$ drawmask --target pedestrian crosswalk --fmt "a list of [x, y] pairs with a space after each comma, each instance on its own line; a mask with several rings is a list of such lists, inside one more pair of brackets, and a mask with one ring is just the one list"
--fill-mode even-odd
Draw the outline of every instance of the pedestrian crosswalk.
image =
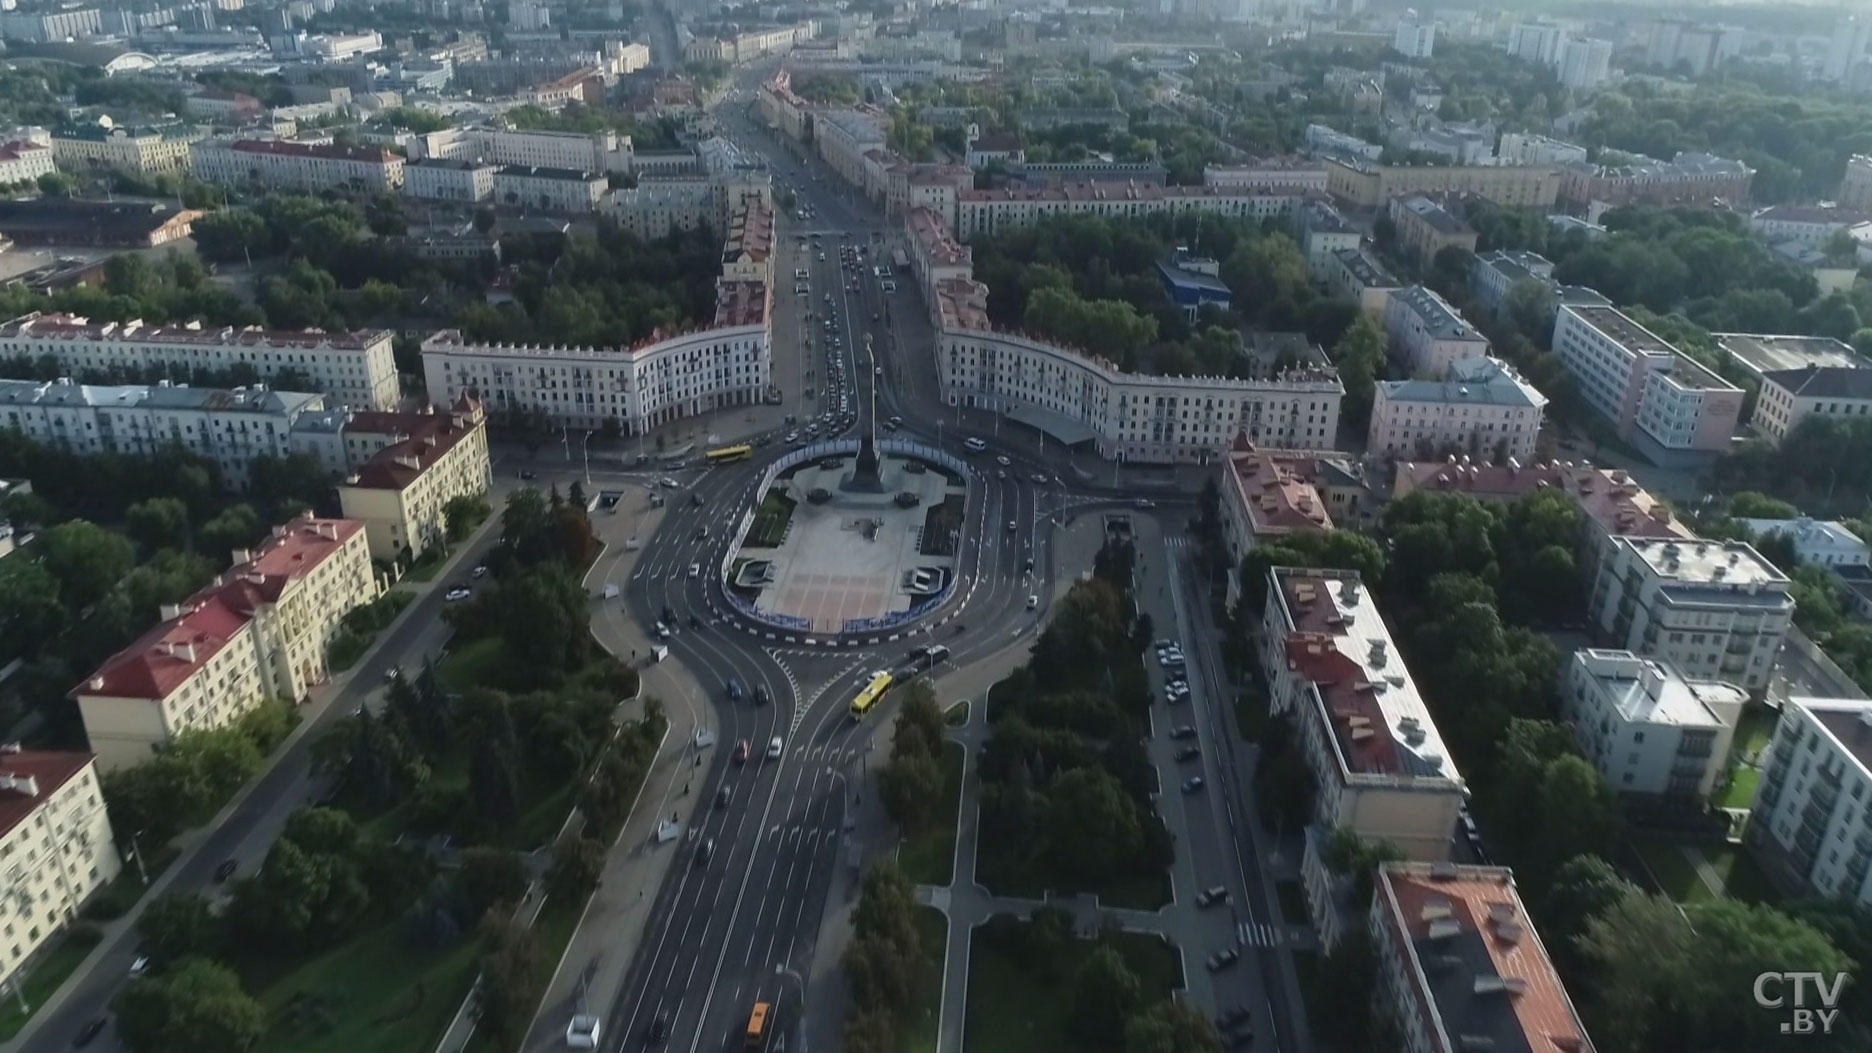
[[1278, 947], [1282, 941], [1282, 933], [1277, 927], [1270, 924], [1257, 922], [1242, 922], [1237, 925], [1237, 942], [1244, 947], [1258, 947], [1271, 948]]

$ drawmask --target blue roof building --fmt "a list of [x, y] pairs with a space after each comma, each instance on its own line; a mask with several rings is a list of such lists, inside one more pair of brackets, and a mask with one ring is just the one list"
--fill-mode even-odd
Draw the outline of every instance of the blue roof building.
[[1229, 308], [1232, 294], [1229, 288], [1214, 275], [1182, 266], [1177, 262], [1160, 262], [1155, 265], [1169, 298], [1182, 312], [1187, 320], [1193, 322], [1204, 304], [1214, 304], [1225, 310]]

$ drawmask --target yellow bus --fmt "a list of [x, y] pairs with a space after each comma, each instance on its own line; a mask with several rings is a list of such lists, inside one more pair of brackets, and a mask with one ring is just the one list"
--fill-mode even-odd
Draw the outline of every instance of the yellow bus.
[[850, 705], [850, 712], [853, 720], [861, 720], [867, 713], [881, 698], [893, 683], [893, 675], [889, 672], [880, 671], [873, 674], [866, 687], [855, 696]]
[[753, 1007], [748, 1026], [746, 1044], [747, 1048], [754, 1050], [765, 1049], [768, 1018], [770, 1010], [769, 1003], [757, 1002]]
[[709, 463], [727, 463], [749, 458], [753, 452], [753, 446], [746, 444], [724, 447], [708, 451], [705, 456]]

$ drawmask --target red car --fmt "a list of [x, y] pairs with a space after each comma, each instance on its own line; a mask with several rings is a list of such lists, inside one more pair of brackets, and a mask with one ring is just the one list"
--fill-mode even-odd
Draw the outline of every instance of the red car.
[[746, 738], [738, 741], [732, 755], [733, 761], [737, 764], [743, 764], [748, 760], [750, 753], [750, 747]]

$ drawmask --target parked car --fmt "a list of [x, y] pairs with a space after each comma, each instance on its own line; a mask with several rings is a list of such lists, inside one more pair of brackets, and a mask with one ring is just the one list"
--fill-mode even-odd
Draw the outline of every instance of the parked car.
[[485, 564], [475, 565], [471, 572], [471, 577], [478, 579], [486, 575], [488, 568]]
[[1175, 760], [1180, 763], [1186, 762], [1200, 758], [1200, 748], [1194, 745], [1190, 745], [1177, 750], [1175, 754]]
[[1217, 1032], [1226, 1032], [1241, 1024], [1251, 1021], [1253, 1014], [1251, 1010], [1241, 1005], [1235, 1005], [1214, 1018]]
[[151, 966], [150, 958], [146, 955], [139, 955], [134, 960], [129, 969], [128, 976], [133, 979], [139, 978], [147, 974]]

